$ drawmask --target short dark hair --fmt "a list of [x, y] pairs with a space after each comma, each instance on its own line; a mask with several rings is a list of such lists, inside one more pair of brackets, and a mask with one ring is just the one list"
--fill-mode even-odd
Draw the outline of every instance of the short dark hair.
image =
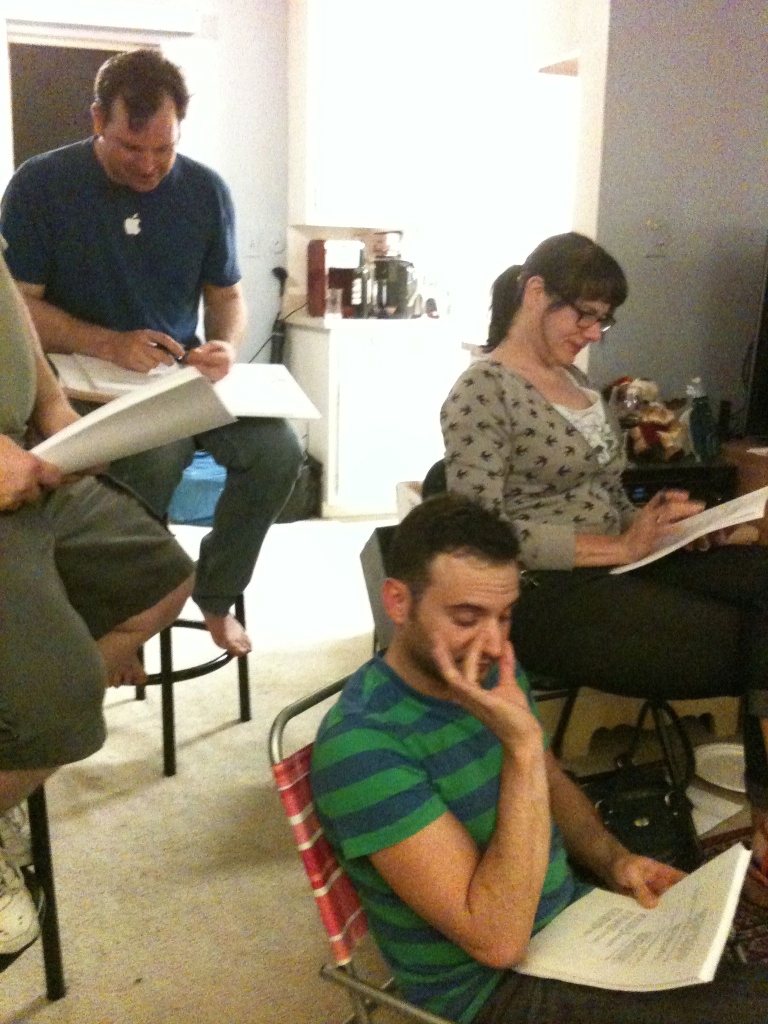
[[440, 554], [454, 554], [476, 557], [491, 564], [500, 565], [514, 562], [519, 550], [518, 541], [511, 526], [493, 513], [467, 498], [451, 492], [429, 497], [409, 512], [396, 529], [388, 552], [387, 569], [390, 576], [407, 584], [416, 599], [420, 598], [428, 583], [432, 561]]
[[586, 236], [573, 231], [548, 238], [536, 247], [523, 264], [509, 267], [496, 279], [492, 287], [491, 316], [486, 351], [491, 351], [499, 345], [506, 335], [514, 317], [520, 307], [526, 282], [532, 277], [539, 276], [543, 279], [546, 292], [564, 304], [586, 300], [606, 302], [611, 313], [626, 300], [628, 289], [626, 278], [620, 265], [606, 250]]
[[94, 85], [94, 102], [102, 111], [106, 121], [110, 120], [115, 100], [122, 98], [126, 107], [129, 126], [132, 131], [141, 130], [152, 116], [158, 112], [167, 95], [173, 100], [179, 122], [185, 117], [189, 101], [189, 95], [183, 75], [180, 69], [155, 49], [144, 48], [118, 54], [108, 59], [98, 70]]

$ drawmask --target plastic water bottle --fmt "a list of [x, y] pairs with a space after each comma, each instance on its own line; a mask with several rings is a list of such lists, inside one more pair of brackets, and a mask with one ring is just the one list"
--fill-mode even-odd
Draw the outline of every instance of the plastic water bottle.
[[688, 414], [687, 418], [692, 447], [696, 458], [701, 462], [709, 462], [717, 457], [719, 446], [717, 427], [707, 395], [703, 388], [701, 378], [695, 376], [686, 387], [686, 394], [688, 398]]

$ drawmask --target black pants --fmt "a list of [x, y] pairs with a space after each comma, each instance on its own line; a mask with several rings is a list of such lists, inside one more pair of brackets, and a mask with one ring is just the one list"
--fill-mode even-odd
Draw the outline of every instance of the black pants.
[[745, 746], [747, 789], [753, 805], [768, 809], [768, 763], [758, 717], [768, 717], [768, 547], [755, 546], [730, 546], [699, 553], [678, 552], [631, 572], [613, 576], [604, 568], [534, 572], [524, 582], [513, 615], [512, 638], [520, 663], [534, 673], [552, 677], [559, 685], [586, 686], [614, 694], [645, 698], [686, 699], [746, 694]]
[[652, 993], [631, 993], [593, 988], [510, 973], [474, 1020], [473, 1024], [763, 1024], [768, 1018], [768, 972], [763, 966], [723, 963], [711, 983]]

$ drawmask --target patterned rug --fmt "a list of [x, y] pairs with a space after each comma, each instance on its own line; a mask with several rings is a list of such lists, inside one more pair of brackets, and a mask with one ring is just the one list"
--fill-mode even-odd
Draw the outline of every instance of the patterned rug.
[[[726, 947], [725, 958], [747, 963], [759, 963], [768, 965], [768, 910], [756, 906], [742, 896], [738, 905], [731, 934]], [[751, 829], [747, 827], [728, 832], [713, 838], [701, 841], [708, 859], [724, 851], [738, 841], [748, 845]]]

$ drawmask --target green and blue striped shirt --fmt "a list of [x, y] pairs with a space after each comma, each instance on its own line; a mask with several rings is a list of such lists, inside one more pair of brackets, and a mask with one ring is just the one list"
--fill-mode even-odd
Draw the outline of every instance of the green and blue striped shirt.
[[[486, 848], [495, 830], [502, 756], [501, 745], [491, 731], [453, 702], [425, 696], [408, 686], [379, 656], [366, 664], [351, 678], [320, 726], [312, 761], [312, 786], [316, 808], [326, 835], [360, 896], [372, 933], [404, 996], [414, 1003], [463, 1024], [472, 1021], [506, 973], [478, 962], [412, 911], [375, 870], [368, 856], [414, 835], [449, 810], [459, 819], [482, 851]], [[550, 861], [533, 929], [538, 931], [582, 892], [568, 865], [561, 833], [552, 825]], [[527, 682], [518, 670], [518, 680], [535, 711]], [[490, 675], [485, 685], [495, 685]]]

